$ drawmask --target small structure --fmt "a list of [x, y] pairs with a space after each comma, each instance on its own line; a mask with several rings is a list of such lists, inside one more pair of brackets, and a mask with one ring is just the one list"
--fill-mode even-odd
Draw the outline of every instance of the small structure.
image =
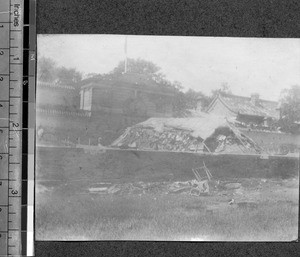
[[277, 121], [280, 117], [280, 113], [278, 103], [274, 101], [269, 101], [260, 99], [258, 94], [252, 94], [251, 97], [245, 97], [229, 94], [219, 93], [214, 99], [207, 108], [207, 112], [212, 114], [221, 115], [227, 117], [235, 117], [237, 121], [246, 126], [249, 125], [253, 127], [271, 127], [275, 121]]

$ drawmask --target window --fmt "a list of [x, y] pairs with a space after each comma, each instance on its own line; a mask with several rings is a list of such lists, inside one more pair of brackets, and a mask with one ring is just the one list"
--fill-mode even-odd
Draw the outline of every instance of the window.
[[84, 110], [91, 111], [92, 93], [92, 88], [88, 88], [90, 89], [83, 89], [80, 93], [80, 109]]

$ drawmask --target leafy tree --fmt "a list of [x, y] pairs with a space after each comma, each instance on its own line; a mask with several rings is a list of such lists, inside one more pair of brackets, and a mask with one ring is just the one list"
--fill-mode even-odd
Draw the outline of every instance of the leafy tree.
[[189, 115], [190, 113], [190, 112], [186, 95], [181, 91], [177, 91], [175, 95], [175, 96], [173, 104], [173, 109], [174, 117], [185, 117]]
[[300, 86], [298, 85], [294, 85], [288, 89], [284, 89], [281, 93], [280, 102], [280, 107], [281, 117], [279, 121], [279, 125], [283, 131], [290, 132], [296, 132], [298, 125], [294, 122], [299, 122], [300, 120]]
[[41, 81], [49, 82], [53, 82], [56, 78], [56, 68], [57, 70], [56, 64], [51, 58], [41, 57], [38, 59], [37, 72], [37, 79]]
[[[184, 117], [189, 115], [191, 109], [196, 109], [198, 102], [199, 98], [201, 99], [201, 103], [205, 106], [209, 104], [212, 98], [205, 95], [201, 92], [193, 91], [195, 90], [190, 89], [185, 93], [182, 91], [183, 87], [180, 82], [176, 81], [175, 82], [171, 82], [167, 80], [165, 75], [161, 72], [161, 68], [152, 62], [141, 59], [133, 59], [129, 58], [127, 61], [127, 73], [135, 73], [148, 75], [150, 77], [160, 85], [160, 86], [169, 88], [174, 90], [175, 94], [173, 105], [174, 117]], [[125, 71], [125, 61], [121, 61], [115, 69], [110, 73], [112, 75], [117, 74], [123, 74]], [[228, 91], [228, 85], [226, 88], [225, 86], [218, 91]], [[158, 101], [160, 99], [155, 99]]]
[[202, 109], [210, 103], [210, 97], [207, 96], [203, 93], [199, 91], [196, 91], [192, 89], [189, 89], [185, 94], [186, 99], [187, 103], [189, 109], [196, 109], [198, 106], [200, 102], [201, 104], [201, 109]]
[[[159, 72], [161, 68], [160, 68], [152, 62], [141, 59], [140, 58], [136, 59], [128, 58], [127, 61], [127, 72], [130, 73], [149, 74], [155, 74]], [[116, 74], [121, 74], [125, 72], [125, 61], [121, 61], [118, 65], [111, 73]]]
[[76, 70], [77, 69], [71, 68], [70, 69], [63, 67], [59, 67], [61, 68], [57, 68], [56, 72], [58, 81], [63, 84], [73, 84], [81, 81], [82, 79], [82, 74]]
[[[156, 82], [159, 86], [173, 90], [174, 90], [175, 94], [173, 105], [174, 117], [180, 117], [185, 116], [189, 113], [188, 108], [189, 108], [188, 101], [185, 95], [182, 91], [183, 88], [180, 82], [177, 81], [173, 82], [167, 80], [165, 75], [161, 72], [161, 68], [152, 62], [141, 59], [135, 59], [127, 58], [127, 73], [134, 73], [143, 74], [148, 76]], [[118, 65], [109, 75], [117, 75], [125, 73], [125, 61], [121, 61]], [[164, 99], [161, 100], [156, 98], [156, 102], [163, 101], [161, 104], [164, 104]]]
[[38, 60], [37, 73], [37, 79], [41, 81], [48, 82], [55, 82], [63, 84], [71, 84], [76, 87], [77, 84], [79, 88], [79, 86], [78, 81], [79, 83], [82, 79], [82, 74], [74, 68], [72, 68], [58, 67], [56, 63], [50, 58], [48, 58], [41, 56]]

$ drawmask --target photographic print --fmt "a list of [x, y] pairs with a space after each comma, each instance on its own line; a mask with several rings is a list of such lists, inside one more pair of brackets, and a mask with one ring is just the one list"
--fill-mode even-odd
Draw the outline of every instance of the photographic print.
[[80, 240], [226, 241], [298, 241], [300, 119], [300, 39], [155, 36], [113, 35], [38, 35], [37, 41], [36, 142], [36, 167], [35, 218], [36, 240]]

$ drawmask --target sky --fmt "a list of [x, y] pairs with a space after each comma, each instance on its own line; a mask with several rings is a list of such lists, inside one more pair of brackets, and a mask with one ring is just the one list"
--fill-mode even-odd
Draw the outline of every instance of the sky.
[[[208, 94], [213, 90], [219, 88], [225, 83], [229, 86], [233, 94], [244, 96], [249, 96], [253, 93], [258, 93], [262, 99], [278, 101], [281, 91], [294, 85], [300, 85], [300, 39], [249, 38], [205, 37], [161, 36], [143, 36], [127, 35], [127, 57], [132, 58], [140, 58], [154, 63], [161, 68], [161, 72], [172, 82], [179, 81], [186, 91], [190, 88]], [[38, 35], [38, 58], [42, 56], [52, 58], [58, 65], [68, 68], [75, 68], [84, 74], [93, 73], [108, 73], [121, 61], [125, 59], [125, 35], [67, 35]]]

